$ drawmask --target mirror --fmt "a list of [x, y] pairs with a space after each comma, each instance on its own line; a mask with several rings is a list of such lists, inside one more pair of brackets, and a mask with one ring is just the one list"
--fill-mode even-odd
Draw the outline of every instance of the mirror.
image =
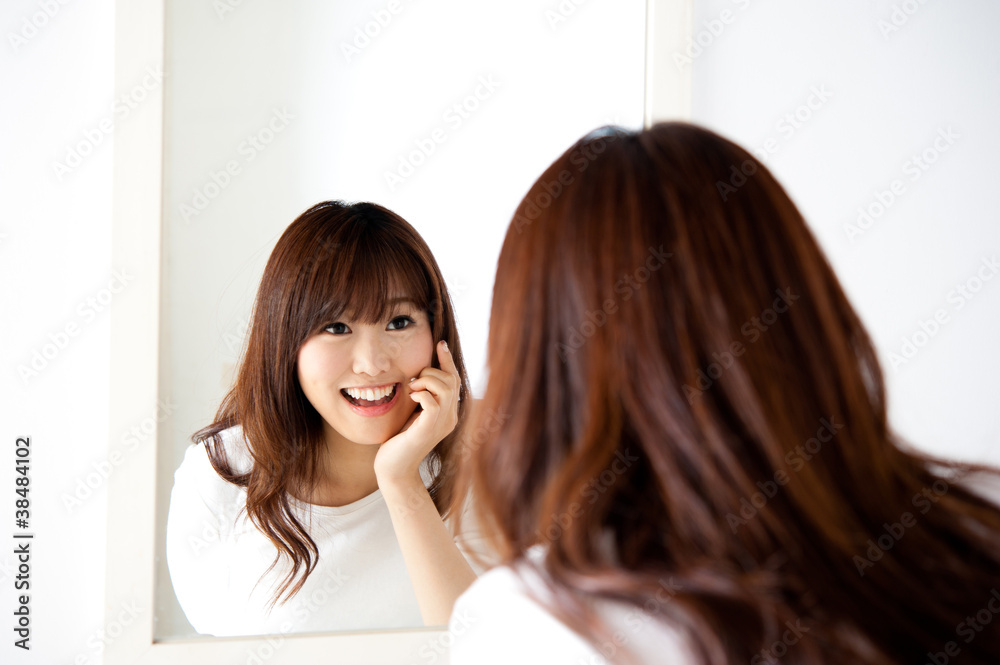
[[177, 0], [165, 3], [165, 47], [161, 303], [157, 480], [158, 532], [155, 604], [155, 639], [197, 637], [176, 600], [165, 563], [163, 533], [173, 476], [193, 432], [208, 424], [234, 377], [263, 265], [279, 235], [304, 209], [321, 200], [374, 201], [398, 213], [419, 231], [436, 255], [454, 302], [473, 393], [481, 395], [491, 289], [496, 258], [513, 209], [539, 173], [580, 135], [604, 123], [640, 128], [644, 111], [646, 2], [540, 4], [529, 0], [486, 5], [449, 0], [316, 3]]

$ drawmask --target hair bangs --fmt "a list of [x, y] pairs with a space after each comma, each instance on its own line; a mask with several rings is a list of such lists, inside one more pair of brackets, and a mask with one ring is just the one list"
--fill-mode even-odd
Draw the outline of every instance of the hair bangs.
[[431, 291], [431, 277], [414, 251], [412, 240], [398, 233], [398, 229], [365, 214], [360, 223], [341, 226], [319, 245], [332, 247], [333, 251], [323, 252], [304, 285], [301, 311], [307, 316], [309, 335], [339, 319], [376, 325], [396, 313], [400, 301], [409, 301], [419, 309], [428, 310], [433, 297]]

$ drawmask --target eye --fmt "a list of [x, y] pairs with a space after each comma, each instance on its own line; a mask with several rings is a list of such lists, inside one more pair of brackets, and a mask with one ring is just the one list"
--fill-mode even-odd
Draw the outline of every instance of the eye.
[[336, 322], [329, 325], [324, 328], [324, 332], [327, 332], [336, 335], [341, 335], [350, 332], [350, 330], [346, 324], [340, 322]]
[[388, 324], [387, 329], [392, 330], [400, 330], [411, 326], [415, 324], [415, 321], [411, 317], [403, 315], [404, 316], [398, 316], [392, 319]]

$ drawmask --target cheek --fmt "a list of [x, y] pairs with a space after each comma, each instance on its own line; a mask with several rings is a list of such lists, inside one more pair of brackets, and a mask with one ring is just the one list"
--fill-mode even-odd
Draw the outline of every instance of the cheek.
[[334, 378], [338, 375], [338, 361], [337, 354], [332, 353], [320, 340], [305, 342], [298, 355], [297, 374], [300, 383], [303, 387], [310, 384], [323, 383]]
[[434, 355], [432, 338], [429, 330], [419, 335], [409, 344], [404, 348], [400, 360], [400, 364], [410, 375], [415, 376], [419, 374], [420, 370], [431, 365]]

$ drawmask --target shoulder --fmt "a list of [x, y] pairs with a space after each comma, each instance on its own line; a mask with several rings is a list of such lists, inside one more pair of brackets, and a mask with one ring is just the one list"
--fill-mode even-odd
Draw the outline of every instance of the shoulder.
[[607, 601], [589, 603], [608, 628], [608, 639], [600, 645], [600, 650], [559, 621], [543, 606], [551, 598], [540, 572], [529, 558], [510, 565], [496, 567], [479, 577], [455, 604], [449, 628], [453, 638], [451, 661], [454, 665], [520, 662], [553, 664], [606, 663], [602, 652], [613, 656], [624, 649], [633, 651], [640, 662], [661, 662], [682, 665], [693, 662], [679, 634], [672, 628], [640, 608]]
[[523, 661], [529, 649], [538, 658], [537, 663], [584, 662], [592, 650], [586, 642], [559, 622], [530, 597], [524, 580], [512, 566], [499, 566], [481, 575], [455, 603], [448, 629], [453, 637], [450, 658], [451, 665], [485, 665]]
[[[221, 449], [231, 469], [235, 472], [240, 474], [248, 472], [252, 466], [252, 458], [246, 441], [241, 426], [235, 425], [219, 433], [217, 437], [221, 445]], [[189, 463], [189, 458], [196, 460], [198, 464], [205, 463], [211, 467], [208, 454], [213, 444], [212, 438], [190, 445], [186, 451], [183, 464]]]
[[[195, 487], [206, 501], [231, 501], [234, 495], [240, 492], [240, 488], [224, 480], [213, 467], [209, 457], [209, 448], [211, 444], [210, 440], [191, 444], [185, 451], [182, 462], [175, 472], [174, 477], [175, 488], [184, 486]], [[240, 426], [235, 426], [221, 432], [218, 436], [230, 467], [235, 473], [245, 473], [252, 465], [252, 460]]]

